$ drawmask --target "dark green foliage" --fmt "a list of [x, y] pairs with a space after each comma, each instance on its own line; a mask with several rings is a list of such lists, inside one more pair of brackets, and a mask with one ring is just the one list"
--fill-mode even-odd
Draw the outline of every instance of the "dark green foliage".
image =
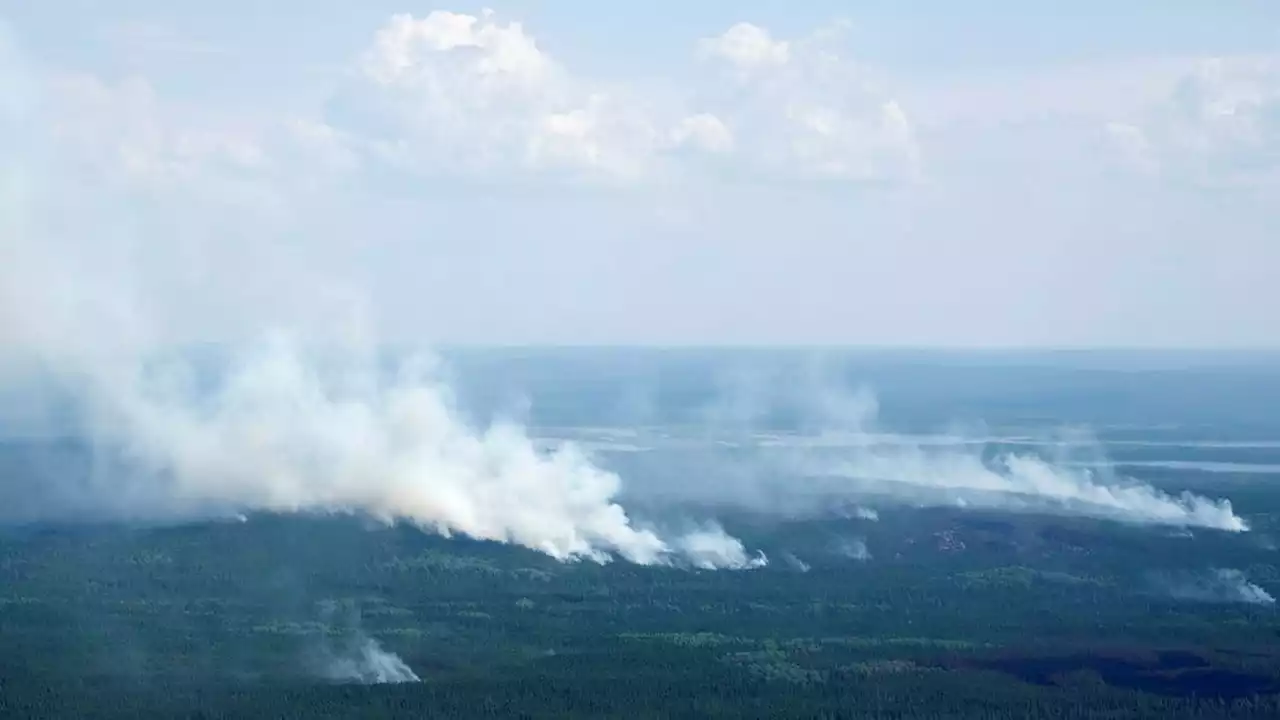
[[[751, 572], [713, 572], [584, 563], [564, 565], [532, 552], [493, 544], [439, 538], [408, 527], [376, 527], [354, 518], [255, 517], [246, 523], [210, 523], [168, 528], [51, 528], [9, 533], [0, 543], [0, 713], [9, 717], [129, 718], [517, 717], [1042, 718], [1280, 718], [1280, 618], [1271, 606], [1179, 602], [1148, 581], [1153, 569], [1247, 567], [1253, 580], [1276, 589], [1272, 553], [1243, 536], [1200, 533], [1194, 542], [1157, 530], [1092, 521], [933, 511], [889, 511], [879, 523], [839, 520], [780, 523], [740, 517], [731, 529], [776, 558], [791, 551], [813, 567], [803, 573], [781, 562]], [[337, 685], [323, 679], [323, 642], [342, 631], [331, 601], [359, 615], [349, 619], [414, 669], [424, 682], [374, 686]], [[860, 563], [832, 552], [831, 538], [855, 532], [866, 537], [875, 559]]]

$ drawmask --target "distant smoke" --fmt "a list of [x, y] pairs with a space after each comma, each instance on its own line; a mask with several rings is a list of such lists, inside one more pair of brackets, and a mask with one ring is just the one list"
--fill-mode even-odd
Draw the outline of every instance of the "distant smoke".
[[853, 517], [874, 522], [879, 520], [879, 513], [873, 509], [861, 507], [856, 507], [853, 512]]
[[866, 561], [871, 559], [871, 554], [863, 538], [842, 538], [836, 541], [834, 548], [835, 552], [840, 555], [847, 558], [859, 561]]
[[331, 658], [326, 670], [327, 677], [335, 681], [368, 684], [419, 682], [420, 678], [396, 655], [383, 650], [377, 641], [366, 636], [361, 635], [338, 655]]
[[[640, 525], [621, 504], [624, 490], [653, 495], [669, 504], [695, 499], [744, 504], [769, 514], [868, 504], [946, 505], [1064, 513], [1144, 523], [1245, 530], [1229, 503], [1184, 493], [1178, 497], [1107, 472], [1066, 469], [1035, 456], [1010, 454], [984, 459], [981, 449], [925, 446], [908, 438], [872, 434], [875, 402], [818, 385], [776, 384], [800, 406], [804, 432], [763, 441], [753, 435], [755, 415], [770, 404], [745, 395], [706, 415], [707, 423], [755, 438], [751, 454], [738, 466], [717, 456], [697, 472], [642, 488], [628, 487], [570, 442], [540, 448], [517, 422], [469, 423], [431, 363], [418, 359], [387, 368], [370, 307], [377, 281], [359, 276], [356, 250], [296, 240], [308, 236], [289, 222], [323, 211], [315, 204], [258, 218], [238, 205], [229, 213], [222, 200], [154, 192], [130, 193], [128, 184], [105, 184], [59, 156], [35, 88], [0, 35], [0, 75], [8, 91], [0, 96], [0, 349], [73, 396], [79, 428], [93, 449], [83, 473], [4, 475], [0, 507], [16, 498], [27, 518], [92, 514], [142, 518], [273, 512], [350, 512], [415, 523], [425, 529], [524, 546], [562, 560], [623, 558], [639, 564], [689, 564], [703, 568], [753, 568], [766, 563], [713, 523], [683, 536], [661, 535]], [[205, 363], [178, 351], [182, 341], [227, 340], [231, 362]], [[227, 227], [193, 226], [188, 217], [227, 216]], [[154, 219], [166, 232], [147, 231], [138, 214]], [[184, 212], [194, 202], [205, 212]]]
[[805, 573], [809, 572], [811, 568], [809, 564], [805, 562], [792, 553], [785, 553], [781, 556], [788, 566], [800, 572]]
[[1261, 605], [1274, 605], [1276, 601], [1272, 595], [1259, 586], [1249, 581], [1242, 571], [1234, 569], [1215, 569], [1206, 573], [1195, 575], [1188, 574], [1161, 578], [1158, 582], [1170, 595], [1176, 598], [1200, 602], [1221, 603], [1241, 603]]
[[[542, 452], [516, 423], [468, 424], [428, 362], [407, 360], [390, 372], [384, 365], [362, 280], [349, 269], [353, 261], [344, 248], [288, 244], [275, 216], [243, 227], [192, 227], [181, 210], [198, 199], [155, 193], [133, 195], [125, 188], [83, 179], [76, 164], [63, 162], [36, 109], [40, 99], [20, 92], [25, 76], [0, 35], [0, 73], [7, 91], [0, 100], [1, 148], [0, 182], [0, 347], [16, 365], [39, 370], [3, 379], [24, 384], [34, 375], [48, 377], [74, 400], [80, 433], [92, 443], [93, 457], [81, 477], [7, 477], [4, 497], [22, 497], [27, 518], [85, 513], [148, 518], [267, 511], [349, 512], [412, 522], [428, 530], [521, 545], [557, 558], [605, 561], [616, 556], [641, 564], [691, 562], [701, 567], [752, 567], [741, 544], [711, 525], [686, 537], [664, 538], [638, 527], [616, 501], [621, 479], [595, 465], [575, 445], [564, 443]], [[178, 351], [175, 338], [235, 338], [230, 365], [200, 361]], [[140, 231], [133, 209], [142, 203], [146, 215], [169, 219], [172, 236]], [[228, 219], [254, 212], [238, 206]]]
[[905, 445], [851, 447], [844, 458], [803, 460], [815, 482], [827, 492], [854, 493], [920, 506], [948, 505], [967, 508], [1058, 513], [1118, 520], [1130, 523], [1204, 527], [1237, 532], [1248, 530], [1246, 522], [1234, 513], [1230, 501], [1209, 499], [1189, 493], [1170, 495], [1151, 486], [1104, 472], [1066, 469], [1034, 455], [1004, 454], [988, 460], [964, 450], [931, 450]]
[[723, 529], [713, 522], [680, 538], [678, 542], [678, 548], [685, 558], [695, 567], [702, 569], [728, 568], [733, 569], [749, 569], [767, 566], [767, 559], [763, 553], [759, 553], [754, 557], [749, 557], [741, 541], [726, 534]]
[[[1119, 474], [1100, 458], [1100, 448], [1076, 436], [1071, 443], [1044, 443], [1042, 455], [1030, 451], [1014, 452], [960, 436], [924, 438], [881, 431], [877, 426], [878, 402], [868, 390], [852, 393], [839, 381], [789, 370], [762, 374], [753, 384], [742, 381], [743, 374], [734, 375], [729, 397], [717, 399], [705, 415], [713, 424], [707, 450], [685, 472], [697, 472], [699, 482], [687, 482], [677, 473], [675, 482], [657, 483], [647, 490], [651, 494], [703, 503], [741, 506], [756, 511], [799, 514], [832, 513], [869, 519], [879, 518], [871, 506], [951, 507], [1082, 516], [1139, 524], [1209, 528], [1235, 532], [1248, 531], [1246, 520], [1235, 514], [1230, 500], [1208, 498], [1187, 492], [1172, 494]], [[790, 415], [795, 430], [769, 429], [765, 421], [780, 415]], [[1091, 454], [1092, 467], [1073, 466], [1067, 452]]]
[[[339, 627], [339, 637], [336, 644], [326, 637], [319, 659], [321, 676], [336, 682], [353, 682], [363, 684], [373, 684], [419, 682], [420, 678], [399, 656], [384, 650], [376, 640], [368, 636], [360, 626], [358, 607], [348, 606], [345, 621]], [[332, 621], [339, 607], [334, 603], [327, 603], [323, 610], [326, 619]]]

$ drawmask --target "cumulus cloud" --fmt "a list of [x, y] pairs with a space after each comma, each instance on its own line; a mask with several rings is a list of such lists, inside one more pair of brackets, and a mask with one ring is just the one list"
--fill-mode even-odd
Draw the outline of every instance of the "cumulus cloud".
[[431, 175], [454, 174], [488, 178], [529, 174], [578, 180], [639, 181], [703, 171], [702, 161], [730, 162], [737, 172], [765, 173], [778, 178], [811, 177], [854, 179], [900, 177], [915, 170], [919, 158], [911, 126], [901, 106], [868, 83], [864, 72], [834, 53], [826, 32], [795, 42], [774, 40], [765, 29], [741, 22], [717, 37], [700, 40], [694, 55], [706, 63], [723, 66], [735, 81], [729, 94], [716, 89], [725, 82], [719, 74], [686, 73], [687, 77], [704, 81], [672, 86], [661, 97], [640, 91], [625, 80], [607, 81], [574, 72], [544, 50], [525, 26], [487, 11], [477, 16], [436, 10], [423, 17], [397, 15], [381, 28], [356, 64], [353, 82], [332, 103], [327, 121], [349, 131], [363, 151], [389, 163]]
[[86, 183], [107, 183], [112, 190], [148, 197], [166, 195], [217, 203], [222, 206], [277, 214], [300, 196], [330, 187], [331, 181], [360, 168], [361, 159], [346, 136], [321, 121], [305, 117], [249, 117], [180, 105], [164, 99], [146, 79], [132, 75], [112, 83], [88, 73], [51, 76], [40, 99], [48, 111], [51, 139], [63, 172]]
[[396, 15], [375, 34], [372, 44], [357, 61], [355, 83], [336, 99], [332, 115], [354, 133], [367, 136], [371, 150], [383, 159], [429, 174], [564, 173], [572, 177], [631, 179], [645, 172], [666, 140], [641, 101], [621, 87], [590, 82], [573, 74], [543, 49], [520, 22], [501, 20], [489, 10], [478, 16], [436, 10], [419, 19], [407, 14]]
[[83, 72], [50, 78], [53, 119], [59, 140], [86, 169], [117, 182], [166, 192], [200, 183], [202, 193], [241, 203], [278, 206], [286, 195], [372, 164], [431, 178], [465, 178], [496, 182], [536, 179], [633, 185], [692, 176], [706, 180], [744, 175], [778, 181], [801, 179], [880, 180], [915, 177], [921, 159], [912, 124], [901, 104], [873, 82], [871, 72], [850, 60], [831, 27], [797, 40], [777, 40], [764, 28], [741, 22], [718, 36], [698, 40], [689, 60], [697, 65], [659, 89], [624, 78], [597, 78], [568, 67], [547, 51], [525, 25], [487, 10], [475, 15], [439, 10], [420, 16], [399, 13], [371, 32], [368, 45], [348, 62], [345, 77], [323, 107], [289, 117], [239, 115], [167, 102], [144, 77], [130, 76], [111, 82]]
[[745, 73], [765, 68], [786, 65], [790, 58], [790, 43], [773, 39], [768, 30], [751, 24], [743, 22], [733, 25], [720, 36], [702, 39], [699, 44], [700, 53], [706, 56], [722, 59]]
[[106, 173], [117, 172], [127, 177], [141, 178], [158, 185], [207, 175], [214, 169], [251, 171], [265, 166], [265, 152], [252, 137], [237, 134], [230, 128], [181, 127], [163, 116], [162, 103], [148, 82], [133, 76], [113, 86], [92, 75], [73, 75], [56, 79], [51, 97], [62, 105], [57, 108], [55, 132], [59, 139], [75, 146], [80, 157], [93, 164], [95, 169]]
[[671, 139], [676, 147], [690, 146], [713, 153], [728, 153], [736, 147], [733, 133], [721, 119], [709, 113], [700, 113], [681, 120], [672, 131]]
[[1139, 169], [1192, 181], [1214, 183], [1274, 179], [1280, 166], [1280, 62], [1273, 58], [1215, 58], [1201, 61], [1183, 75], [1161, 100], [1139, 117], [1117, 120], [1107, 125], [1107, 134], [1125, 161]]
[[825, 28], [796, 41], [777, 40], [764, 28], [741, 22], [717, 37], [702, 39], [698, 50], [702, 58], [725, 73], [714, 89], [702, 92], [698, 98], [728, 126], [743, 147], [751, 150], [742, 160], [765, 175], [867, 181], [916, 177], [920, 171], [920, 150], [912, 124], [901, 104], [876, 83], [871, 73], [849, 58], [841, 40], [841, 25]]

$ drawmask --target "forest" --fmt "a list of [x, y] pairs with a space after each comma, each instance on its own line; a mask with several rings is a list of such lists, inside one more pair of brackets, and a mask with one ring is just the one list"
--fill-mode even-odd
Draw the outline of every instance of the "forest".
[[[1280, 621], [1272, 604], [1236, 594], [1245, 577], [1256, 589], [1280, 587], [1270, 548], [1253, 537], [1207, 531], [1184, 533], [1076, 518], [903, 508], [882, 510], [878, 518], [836, 517], [790, 521], [740, 514], [730, 528], [770, 555], [768, 567], [736, 571], [556, 561], [529, 550], [438, 535], [352, 516], [274, 516], [170, 526], [26, 526], [5, 531], [0, 549], [0, 713], [8, 717], [459, 717], [1131, 718], [1272, 718], [1280, 716]], [[1280, 499], [1257, 490], [1250, 507], [1280, 511]], [[1236, 568], [1241, 577], [1204, 574], [1221, 565]]]
[[[94, 459], [58, 442], [33, 451], [24, 440], [0, 440], [0, 716], [18, 718], [914, 718], [944, 720], [1049, 718], [1272, 719], [1280, 717], [1280, 568], [1275, 564], [1280, 525], [1275, 371], [1246, 368], [1135, 373], [1116, 358], [1082, 359], [1120, 369], [1054, 368], [1030, 362], [994, 366], [893, 357], [848, 370], [849, 379], [873, 384], [883, 402], [882, 423], [897, 432], [935, 433], [952, 420], [983, 419], [982, 458], [1029, 449], [1023, 440], [1047, 428], [1080, 423], [1097, 430], [1098, 451], [1116, 470], [1115, 484], [1140, 483], [1177, 500], [1182, 492], [1230, 500], [1249, 532], [1110, 519], [1006, 501], [1004, 510], [893, 501], [783, 507], [760, 502], [698, 507], [692, 479], [757, 461], [702, 431], [717, 392], [710, 361], [693, 352], [652, 357], [586, 351], [548, 358], [538, 353], [471, 358], [457, 380], [459, 395], [478, 418], [492, 416], [528, 387], [532, 410], [524, 419], [534, 437], [594, 442], [593, 458], [627, 480], [620, 501], [637, 517], [714, 518], [767, 566], [735, 570], [557, 560], [528, 548], [440, 535], [432, 528], [351, 514], [257, 513], [148, 523], [92, 516], [83, 504], [65, 519], [29, 517], [51, 499], [22, 480], [91, 470]], [[796, 431], [800, 408], [783, 407], [747, 430], [762, 444]], [[653, 403], [633, 403], [625, 387], [651, 388]], [[922, 454], [931, 435], [899, 436]], [[793, 477], [767, 483], [787, 497]], [[616, 436], [651, 450], [618, 447]]]

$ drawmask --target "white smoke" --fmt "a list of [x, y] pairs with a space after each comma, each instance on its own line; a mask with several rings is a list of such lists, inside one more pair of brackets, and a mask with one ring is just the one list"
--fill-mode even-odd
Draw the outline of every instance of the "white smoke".
[[[701, 502], [725, 502], [779, 512], [845, 512], [852, 505], [856, 516], [870, 520], [879, 516], [860, 504], [952, 507], [1074, 515], [1139, 524], [1208, 528], [1237, 532], [1249, 530], [1228, 499], [1212, 499], [1186, 492], [1172, 494], [1116, 473], [1110, 464], [1095, 462], [1084, 468], [1066, 458], [1046, 458], [1032, 452], [991, 451], [983, 442], [926, 442], [916, 437], [885, 432], [877, 427], [878, 403], [868, 390], [850, 394], [842, 384], [814, 374], [761, 376], [754, 385], [743, 383], [739, 372], [732, 387], [732, 395], [746, 395], [718, 400], [707, 414], [737, 436], [736, 447], [752, 450], [749, 462], [725, 465], [723, 481], [661, 488], [668, 495], [686, 494]], [[780, 407], [800, 418], [800, 431], [760, 433], [759, 420]], [[1102, 453], [1077, 437], [1071, 443], [1045, 446]]]
[[1164, 578], [1161, 583], [1174, 598], [1201, 602], [1224, 603], [1239, 603], [1259, 605], [1275, 605], [1275, 597], [1261, 587], [1249, 581], [1245, 574], [1238, 569], [1218, 568], [1201, 575]]
[[[464, 422], [445, 385], [421, 362], [405, 361], [394, 374], [381, 367], [377, 329], [368, 309], [376, 279], [360, 278], [353, 250], [308, 243], [279, 206], [268, 223], [235, 206], [225, 228], [194, 227], [184, 209], [199, 200], [152, 187], [142, 194], [80, 174], [57, 151], [41, 101], [12, 44], [0, 37], [0, 281], [0, 349], [55, 376], [80, 401], [86, 433], [96, 446], [92, 475], [79, 486], [38, 487], [52, 500], [33, 512], [70, 507], [134, 516], [261, 511], [352, 512], [411, 522], [438, 532], [518, 544], [559, 558], [604, 561], [616, 556], [642, 564], [687, 562], [699, 567], [756, 567], [765, 563], [713, 523], [684, 537], [666, 537], [639, 527], [618, 501], [623, 483], [570, 442], [541, 449], [513, 422], [480, 427]], [[1228, 501], [1166, 492], [1089, 469], [1070, 470], [1026, 454], [983, 459], [980, 449], [928, 446], [871, 433], [875, 404], [822, 390], [807, 393], [813, 437], [833, 442], [764, 448], [737, 485], [709, 483], [704, 490], [715, 501], [751, 496], [754, 507], [773, 512], [828, 499], [836, 503], [883, 502], [1061, 512], [1139, 522], [1245, 530]], [[230, 366], [215, 373], [175, 354], [175, 339], [233, 339], [239, 351]], [[766, 403], [732, 405], [716, 422], [750, 421]], [[293, 211], [323, 223], [327, 207], [315, 201]], [[162, 217], [165, 234], [144, 228], [137, 215]], [[682, 478], [666, 499], [679, 501], [693, 484]]]
[[811, 566], [792, 553], [783, 553], [782, 557], [788, 566], [802, 573], [806, 573], [811, 570]]
[[836, 553], [847, 558], [859, 561], [867, 561], [873, 559], [864, 538], [854, 537], [852, 538], [842, 538], [836, 541], [834, 549]]
[[[318, 671], [322, 676], [335, 682], [369, 684], [420, 682], [420, 678], [398, 655], [384, 650], [378, 641], [365, 633], [361, 626], [359, 606], [355, 603], [326, 601], [320, 605], [325, 627], [330, 628], [334, 622], [339, 622], [337, 647], [326, 633], [318, 656]], [[337, 616], [342, 610], [342, 617]]]
[[1006, 454], [987, 460], [976, 454], [954, 450], [932, 450], [904, 445], [858, 448], [835, 460], [806, 461], [814, 480], [830, 491], [876, 497], [908, 504], [992, 509], [1012, 511], [1055, 512], [1144, 524], [1203, 527], [1238, 532], [1249, 529], [1245, 521], [1234, 513], [1229, 499], [1213, 500], [1186, 492], [1174, 496], [1145, 484], [1089, 469], [1069, 469], [1032, 455]]
[[501, 423], [476, 432], [461, 421], [447, 391], [410, 366], [388, 383], [359, 363], [335, 373], [306, 362], [288, 342], [276, 339], [242, 359], [212, 397], [199, 401], [182, 391], [139, 380], [131, 387], [118, 384], [107, 390], [95, 425], [111, 444], [127, 449], [147, 493], [161, 494], [182, 510], [230, 504], [237, 510], [298, 511], [357, 510], [389, 521], [404, 519], [439, 532], [519, 544], [561, 559], [587, 558], [604, 562], [612, 553], [641, 564], [663, 562], [672, 549], [653, 532], [634, 528], [624, 509], [611, 499], [620, 490], [620, 478], [596, 467], [572, 445], [564, 444], [549, 453], [539, 452], [520, 427]]
[[[5, 80], [0, 120], [5, 145], [0, 167], [0, 345], [8, 355], [53, 377], [75, 398], [96, 457], [89, 477], [74, 487], [61, 479], [39, 478], [49, 505], [32, 512], [87, 509], [127, 516], [249, 512], [350, 512], [412, 522], [426, 529], [525, 546], [562, 560], [623, 558], [641, 564], [678, 562], [682, 555], [700, 567], [751, 567], [742, 544], [711, 525], [687, 537], [667, 539], [637, 527], [615, 499], [622, 482], [568, 442], [542, 452], [513, 422], [477, 427], [463, 421], [446, 387], [422, 360], [406, 360], [393, 374], [385, 371], [361, 279], [348, 269], [352, 258], [330, 248], [287, 244], [267, 221], [218, 233], [183, 223], [183, 204], [199, 200], [156, 192], [139, 194], [83, 180], [60, 155], [38, 112], [40, 97], [11, 78], [26, 79], [12, 45], [0, 34], [0, 78]], [[230, 365], [213, 373], [177, 349], [174, 338], [238, 338]], [[139, 230], [137, 218], [123, 210], [141, 204], [160, 217], [173, 212], [172, 237]]]
[[518, 425], [500, 423], [477, 431], [462, 421], [446, 390], [410, 365], [389, 382], [359, 362], [335, 373], [309, 361], [287, 340], [275, 339], [246, 354], [214, 389], [196, 397], [185, 384], [167, 379], [189, 371], [184, 364], [165, 363], [158, 371], [113, 374], [109, 383], [94, 375], [84, 388], [92, 413], [91, 430], [99, 446], [123, 457], [123, 468], [103, 471], [85, 491], [122, 514], [145, 512], [182, 515], [217, 509], [225, 513], [327, 511], [361, 512], [387, 521], [406, 520], [435, 531], [521, 545], [563, 560], [583, 558], [603, 562], [615, 555], [640, 564], [668, 563], [681, 554], [700, 567], [749, 567], [742, 544], [713, 524], [669, 542], [649, 530], [639, 529], [614, 499], [622, 484], [618, 476], [597, 467], [571, 443], [540, 452]]
[[356, 682], [362, 684], [374, 684], [420, 682], [420, 677], [399, 657], [382, 649], [380, 645], [375, 639], [365, 636], [361, 633], [341, 654], [330, 657], [325, 669], [325, 676], [337, 682]]
[[735, 569], [752, 569], [767, 566], [767, 557], [761, 552], [754, 557], [749, 556], [742, 542], [730, 536], [716, 523], [708, 523], [703, 527], [687, 534], [678, 540], [678, 548], [694, 567], [704, 569], [730, 568]]
[[853, 517], [859, 519], [875, 522], [879, 522], [879, 513], [874, 509], [862, 507], [858, 506], [853, 511]]

